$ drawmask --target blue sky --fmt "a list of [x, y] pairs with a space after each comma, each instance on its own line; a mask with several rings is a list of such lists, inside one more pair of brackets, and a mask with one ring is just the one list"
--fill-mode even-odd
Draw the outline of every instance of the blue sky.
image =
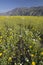
[[10, 10], [14, 8], [21, 7], [26, 7], [39, 6], [43, 6], [43, 0], [0, 0], [0, 12], [5, 12]]

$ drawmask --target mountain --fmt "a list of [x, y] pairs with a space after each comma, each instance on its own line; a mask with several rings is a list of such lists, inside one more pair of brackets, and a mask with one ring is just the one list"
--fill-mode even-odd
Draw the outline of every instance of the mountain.
[[16, 15], [21, 16], [43, 16], [43, 6], [38, 6], [40, 7], [35, 7], [25, 8], [27, 7], [20, 8], [16, 8], [10, 11], [4, 13], [0, 13], [0, 15], [5, 15], [14, 16], [18, 16]]

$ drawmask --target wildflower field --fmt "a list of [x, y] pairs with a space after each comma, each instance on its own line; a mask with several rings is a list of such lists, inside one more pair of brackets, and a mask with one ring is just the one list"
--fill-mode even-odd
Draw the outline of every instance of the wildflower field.
[[43, 16], [0, 16], [0, 65], [43, 65]]

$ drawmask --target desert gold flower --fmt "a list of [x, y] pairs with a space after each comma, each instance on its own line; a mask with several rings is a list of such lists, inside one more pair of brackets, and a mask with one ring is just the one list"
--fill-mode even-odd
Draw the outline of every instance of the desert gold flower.
[[25, 48], [24, 49], [25, 51]]
[[2, 41], [3, 40], [0, 40], [0, 44]]
[[36, 64], [33, 60], [32, 65], [36, 65]]
[[0, 36], [1, 40], [2, 38], [2, 36]]
[[43, 55], [43, 52], [41, 52], [40, 55]]
[[32, 54], [31, 53], [31, 57], [34, 57], [36, 55]]
[[10, 36], [10, 38], [13, 38], [13, 36]]
[[7, 50], [2, 51], [5, 53], [6, 51]]
[[12, 61], [12, 57], [9, 57], [8, 61]]
[[2, 55], [2, 53], [0, 53], [0, 58]]
[[32, 48], [32, 46], [28, 46], [31, 48]]

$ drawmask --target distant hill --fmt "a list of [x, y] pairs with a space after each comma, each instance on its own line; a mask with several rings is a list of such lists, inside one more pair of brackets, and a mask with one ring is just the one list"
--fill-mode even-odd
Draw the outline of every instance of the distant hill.
[[27, 8], [25, 7], [21, 8], [17, 8], [13, 9], [10, 11], [4, 13], [0, 13], [0, 15], [5, 15], [14, 16], [18, 16], [16, 15], [20, 16], [18, 15], [23, 16], [43, 16], [43, 6], [39, 6], [41, 7], [33, 7]]

